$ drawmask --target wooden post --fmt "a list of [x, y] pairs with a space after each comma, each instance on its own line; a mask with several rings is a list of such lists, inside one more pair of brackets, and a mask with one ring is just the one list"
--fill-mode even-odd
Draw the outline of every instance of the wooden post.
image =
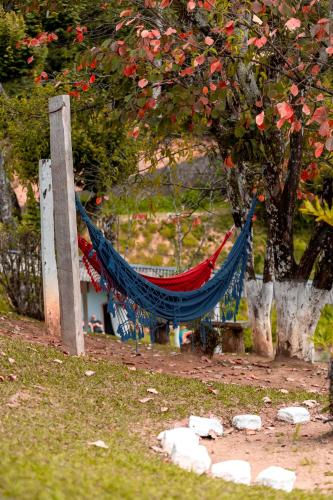
[[55, 253], [54, 232], [53, 199], [51, 167], [51, 160], [40, 160], [39, 165], [39, 180], [40, 202], [41, 232], [41, 245], [42, 267], [43, 287], [44, 309], [45, 321], [47, 332], [51, 335], [60, 336], [60, 310], [58, 280]]
[[71, 135], [70, 100], [69, 95], [61, 95], [49, 99], [50, 141], [54, 206], [55, 241], [56, 245], [56, 258], [58, 275], [60, 302], [61, 331], [63, 346], [65, 350], [74, 355], [84, 354], [84, 339], [82, 325], [82, 311], [80, 291], [79, 263], [78, 252], [73, 166]]

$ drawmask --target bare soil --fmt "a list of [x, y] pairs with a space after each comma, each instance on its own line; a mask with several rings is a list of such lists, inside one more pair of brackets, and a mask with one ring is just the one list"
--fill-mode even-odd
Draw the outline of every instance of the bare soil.
[[[139, 353], [135, 352], [133, 345], [124, 344], [105, 335], [95, 336], [86, 337], [86, 351], [88, 356], [97, 359], [111, 360], [125, 365], [160, 373], [166, 373], [184, 377], [197, 378], [201, 380], [254, 386], [262, 388], [276, 388], [284, 391], [303, 390], [315, 393], [328, 393], [327, 366], [323, 364], [312, 365], [295, 360], [270, 361], [254, 355], [246, 354], [241, 356], [230, 354], [217, 355], [212, 359], [176, 352], [169, 348], [159, 349], [145, 345], [139, 345]], [[263, 427], [261, 431], [238, 431], [233, 429], [230, 422], [224, 422], [225, 434], [222, 438], [216, 439], [204, 440], [214, 463], [230, 459], [242, 459], [250, 461], [254, 477], [264, 468], [270, 465], [278, 465], [296, 470], [297, 476], [296, 487], [309, 490], [319, 489], [333, 496], [333, 435], [331, 426], [325, 422], [319, 405], [310, 408], [311, 422], [300, 427], [296, 427], [276, 420], [277, 409], [268, 405], [261, 413]], [[46, 345], [62, 350], [59, 339], [48, 336], [42, 323], [27, 319], [13, 319], [9, 317], [1, 317], [0, 334]]]

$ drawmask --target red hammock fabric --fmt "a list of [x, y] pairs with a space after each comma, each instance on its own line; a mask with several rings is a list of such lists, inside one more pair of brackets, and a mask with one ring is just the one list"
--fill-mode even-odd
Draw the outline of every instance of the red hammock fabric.
[[[196, 266], [183, 273], [168, 277], [154, 277], [143, 274], [140, 274], [147, 280], [162, 288], [174, 291], [189, 291], [198, 289], [207, 281], [208, 281], [215, 266], [217, 258], [233, 232], [233, 228], [226, 233], [222, 242], [214, 254]], [[101, 267], [97, 256], [93, 248], [93, 246], [82, 237], [78, 235], [78, 245], [83, 254], [83, 261], [86, 267], [88, 273], [96, 291], [100, 291], [99, 278], [101, 271]]]

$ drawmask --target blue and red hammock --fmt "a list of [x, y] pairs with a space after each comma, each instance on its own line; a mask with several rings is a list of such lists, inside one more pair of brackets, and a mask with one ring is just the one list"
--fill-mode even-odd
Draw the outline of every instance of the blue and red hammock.
[[124, 340], [131, 338], [139, 338], [143, 336], [143, 327], [148, 327], [152, 330], [158, 321], [162, 319], [176, 326], [182, 322], [186, 323], [204, 318], [208, 321], [211, 313], [216, 305], [220, 302], [222, 319], [227, 320], [236, 319], [242, 294], [244, 279], [251, 241], [251, 223], [256, 203], [254, 199], [242, 229], [226, 259], [214, 276], [203, 284], [200, 288], [187, 291], [179, 291], [163, 288], [148, 280], [133, 269], [114, 248], [111, 242], [106, 239], [101, 231], [93, 224], [78, 198], [76, 202], [78, 212], [87, 226], [94, 251], [100, 265], [101, 286], [107, 290], [109, 295], [108, 311], [114, 316], [116, 312], [115, 305], [121, 304], [122, 308], [126, 311], [126, 319], [123, 324], [119, 325], [118, 332]]
[[[200, 288], [204, 283], [210, 279], [212, 271], [215, 269], [216, 262], [222, 250], [233, 233], [233, 228], [225, 234], [220, 246], [212, 255], [196, 266], [180, 274], [168, 277], [154, 277], [140, 273], [143, 278], [152, 283], [162, 288], [175, 291], [188, 291]], [[78, 236], [78, 245], [83, 255], [83, 262], [86, 268], [91, 281], [97, 292], [101, 291], [100, 281], [100, 277], [102, 273], [101, 265], [92, 244], [81, 236]]]

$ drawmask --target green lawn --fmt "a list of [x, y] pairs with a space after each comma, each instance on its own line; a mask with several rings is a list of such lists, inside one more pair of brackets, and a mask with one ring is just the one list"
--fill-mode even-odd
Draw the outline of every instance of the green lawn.
[[[213, 384], [219, 394], [212, 394], [201, 381], [131, 370], [120, 365], [89, 359], [67, 357], [54, 350], [6, 338], [0, 336], [0, 375], [5, 378], [0, 384], [0, 498], [23, 499], [188, 499], [283, 499], [317, 499], [326, 497], [298, 492], [289, 495], [264, 488], [239, 486], [186, 472], [165, 462], [148, 448], [154, 441], [154, 436], [173, 421], [193, 413], [213, 412], [227, 418], [232, 410], [259, 411], [263, 404], [262, 397], [268, 394], [275, 405], [288, 400], [294, 401], [315, 397], [306, 393], [282, 394], [277, 391], [231, 385]], [[148, 387], [154, 387], [160, 393], [151, 401], [142, 405], [138, 400], [147, 396]], [[86, 443], [103, 439], [110, 449], [102, 449], [90, 446]], [[96, 375], [85, 377], [85, 370], [94, 370]], [[14, 394], [19, 403], [12, 400], [12, 407], [7, 405]], [[17, 375], [17, 380], [7, 380], [10, 374]], [[170, 408], [166, 413], [160, 413], [161, 406]], [[11, 365], [8, 360], [9, 356], [15, 360]], [[54, 359], [64, 361], [60, 365]]]

